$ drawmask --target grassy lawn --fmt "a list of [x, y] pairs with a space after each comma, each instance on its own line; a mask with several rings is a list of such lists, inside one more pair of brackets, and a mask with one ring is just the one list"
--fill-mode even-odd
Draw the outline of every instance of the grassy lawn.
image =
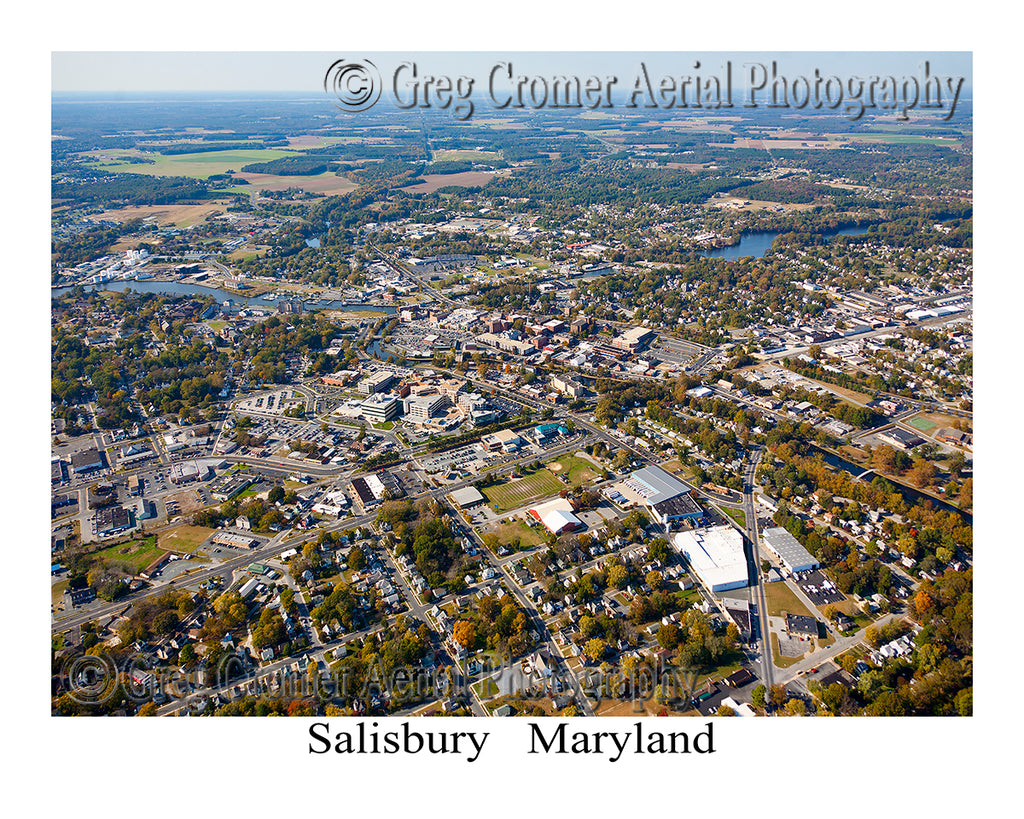
[[566, 486], [548, 469], [541, 469], [536, 472], [516, 480], [485, 488], [482, 491], [492, 508], [497, 507], [497, 511], [502, 512], [517, 508], [540, 498], [557, 494]]
[[527, 525], [524, 521], [517, 519], [511, 519], [500, 523], [487, 531], [497, 535], [502, 545], [509, 544], [517, 538], [522, 546], [531, 546], [540, 545], [545, 542], [543, 536], [536, 530]]
[[721, 511], [737, 522], [741, 526], [746, 527], [746, 521], [745, 512], [741, 509], [736, 509], [729, 507], [722, 506]]
[[157, 539], [154, 535], [137, 541], [128, 541], [113, 545], [94, 554], [105, 561], [127, 564], [134, 568], [136, 574], [149, 565], [167, 550], [157, 545]]
[[492, 679], [488, 678], [472, 685], [472, 688], [481, 700], [485, 700], [500, 694], [499, 689]]
[[766, 583], [764, 587], [768, 614], [772, 616], [781, 617], [783, 611], [794, 614], [813, 616], [783, 580], [775, 583]]
[[69, 583], [69, 580], [63, 580], [53, 584], [52, 583], [51, 592], [52, 603], [56, 603], [62, 596]]
[[394, 426], [394, 421], [385, 421], [378, 423], [373, 423], [372, 425], [373, 429], [382, 430], [391, 430]]
[[136, 164], [126, 161], [119, 161], [121, 157], [141, 156], [141, 152], [131, 149], [93, 151], [92, 155], [99, 168], [115, 173], [127, 173], [163, 176], [180, 176], [204, 178], [214, 174], [223, 174], [229, 170], [240, 171], [244, 165], [292, 156], [299, 156], [298, 152], [275, 149], [248, 149], [204, 152], [170, 155], [146, 155], [155, 161], [151, 164]]
[[183, 525], [160, 533], [159, 540], [159, 551], [176, 551], [184, 553], [193, 552], [216, 531], [210, 528], [188, 525]]
[[566, 474], [573, 486], [579, 486], [589, 482], [602, 474], [593, 464], [588, 461], [570, 454], [566, 454], [546, 465], [549, 470], [557, 474]]

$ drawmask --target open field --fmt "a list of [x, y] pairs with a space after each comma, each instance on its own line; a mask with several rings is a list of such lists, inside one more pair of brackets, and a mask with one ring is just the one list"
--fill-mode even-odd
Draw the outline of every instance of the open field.
[[566, 486], [547, 468], [543, 468], [538, 471], [517, 480], [485, 488], [482, 491], [491, 506], [497, 506], [499, 512], [509, 511], [541, 498], [559, 493]]
[[492, 507], [497, 505], [499, 512], [509, 511], [544, 497], [557, 494], [567, 486], [558, 476], [565, 475], [571, 486], [581, 486], [600, 476], [597, 466], [582, 458], [568, 453], [550, 462], [542, 469], [513, 481], [483, 489], [483, 493]]
[[[240, 171], [243, 166], [251, 163], [301, 155], [294, 151], [275, 149], [260, 149], [217, 151], [172, 155], [144, 154], [134, 149], [105, 149], [84, 153], [101, 169], [117, 173], [130, 173], [159, 176], [180, 176], [198, 178], [205, 178], [215, 174], [223, 174], [230, 170]], [[137, 164], [121, 159], [134, 156], [152, 159], [152, 164]]]
[[496, 534], [501, 545], [506, 545], [518, 539], [521, 546], [528, 546], [541, 545], [544, 541], [540, 533], [528, 526], [524, 521], [515, 518], [501, 522], [487, 530], [487, 532]]
[[151, 219], [159, 225], [171, 224], [177, 227], [190, 227], [203, 221], [211, 214], [225, 212], [226, 205], [230, 202], [230, 196], [225, 195], [224, 201], [209, 201], [198, 204], [178, 204], [131, 206], [115, 210], [109, 210], [85, 217], [93, 221], [113, 221], [122, 223], [137, 219]]
[[785, 581], [764, 584], [767, 612], [771, 616], [781, 617], [784, 612], [798, 615], [813, 616], [790, 588]]
[[[909, 423], [912, 426], [928, 434], [933, 434], [941, 428], [948, 427], [952, 427], [956, 421], [964, 421], [964, 419], [953, 416], [940, 413], [921, 413], [913, 418]], [[919, 427], [917, 422], [923, 422]]]
[[844, 143], [839, 140], [826, 140], [772, 139], [738, 138], [730, 143], [708, 143], [711, 148], [742, 148], [760, 150], [811, 149], [832, 149], [844, 147]]
[[124, 563], [130, 565], [137, 573], [153, 562], [168, 549], [157, 545], [157, 537], [151, 536], [141, 540], [124, 542], [106, 548], [94, 554], [105, 561]]
[[433, 151], [433, 161], [459, 161], [463, 160], [484, 162], [498, 160], [502, 158], [499, 152], [480, 150], [468, 150], [442, 149]]
[[856, 134], [844, 135], [843, 139], [852, 142], [881, 142], [893, 144], [921, 144], [934, 145], [954, 148], [960, 146], [961, 140], [944, 136], [930, 136], [914, 134], [884, 133], [858, 133]]
[[798, 211], [810, 209], [819, 206], [815, 203], [784, 203], [762, 200], [749, 200], [739, 197], [729, 196], [721, 198], [717, 198], [706, 203], [708, 207], [742, 210], [781, 209], [785, 211]]
[[286, 190], [290, 188], [298, 188], [305, 191], [330, 195], [342, 194], [356, 189], [359, 184], [345, 177], [335, 175], [332, 171], [313, 176], [281, 175], [253, 173], [235, 173], [235, 178], [248, 180], [249, 184], [245, 186], [241, 186], [239, 190], [260, 191], [264, 190], [275, 191]]
[[303, 134], [288, 137], [288, 147], [295, 149], [305, 149], [318, 148], [341, 143], [346, 143], [363, 141], [363, 138], [356, 136], [324, 136], [316, 134]]
[[56, 604], [63, 595], [69, 584], [69, 581], [65, 579], [52, 584], [51, 587], [51, 603]]
[[197, 548], [216, 531], [205, 527], [183, 525], [173, 529], [165, 530], [159, 534], [159, 551], [179, 551], [185, 553], [193, 552]]
[[740, 526], [745, 527], [746, 525], [746, 516], [744, 510], [723, 506], [722, 505], [721, 511], [737, 522]]
[[472, 187], [486, 185], [497, 173], [484, 171], [471, 171], [455, 174], [423, 174], [425, 182], [400, 189], [410, 193], [429, 193], [448, 186]]
[[567, 476], [572, 486], [579, 486], [589, 482], [598, 477], [602, 474], [593, 463], [571, 454], [565, 454], [546, 465], [548, 469], [554, 473]]

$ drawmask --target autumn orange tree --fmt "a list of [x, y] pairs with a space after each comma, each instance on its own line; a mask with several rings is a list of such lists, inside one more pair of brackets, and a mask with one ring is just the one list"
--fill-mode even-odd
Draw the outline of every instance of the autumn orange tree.
[[453, 637], [456, 642], [464, 648], [468, 650], [475, 644], [476, 636], [476, 627], [474, 622], [470, 620], [460, 620], [455, 623], [453, 627]]

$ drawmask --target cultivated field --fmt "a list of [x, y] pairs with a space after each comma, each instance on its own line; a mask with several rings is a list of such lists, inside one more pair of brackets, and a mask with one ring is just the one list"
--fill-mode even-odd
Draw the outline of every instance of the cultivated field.
[[[104, 149], [85, 153], [98, 167], [111, 172], [164, 176], [179, 176], [199, 178], [206, 178], [212, 175], [225, 173], [229, 170], [239, 171], [246, 164], [302, 155], [294, 151], [278, 149], [249, 149], [205, 152], [171, 155], [146, 154], [134, 149]], [[122, 158], [143, 157], [153, 160], [152, 164], [146, 163], [135, 164]]]
[[816, 203], [784, 203], [760, 200], [749, 200], [738, 197], [729, 196], [721, 198], [717, 198], [706, 203], [708, 207], [721, 208], [728, 208], [738, 210], [748, 210], [781, 209], [785, 211], [799, 211], [817, 207]]
[[732, 143], [709, 143], [709, 147], [718, 148], [742, 148], [760, 150], [811, 149], [833, 149], [845, 147], [841, 140], [820, 140], [778, 139], [736, 138]]
[[926, 144], [950, 147], [959, 147], [961, 140], [955, 138], [910, 134], [888, 133], [858, 133], [849, 135], [844, 135], [844, 139], [855, 142], [881, 142], [893, 144]]
[[441, 149], [433, 152], [433, 161], [456, 161], [463, 160], [484, 162], [498, 160], [502, 158], [499, 152], [476, 150], [465, 150]]
[[472, 187], [485, 185], [497, 174], [493, 172], [481, 171], [471, 171], [457, 174], [423, 174], [424, 183], [402, 188], [402, 190], [412, 193], [429, 193], [448, 186]]
[[123, 223], [136, 219], [151, 219], [159, 225], [171, 224], [180, 227], [189, 227], [202, 222], [210, 213], [223, 213], [229, 198], [225, 197], [225, 201], [210, 201], [197, 204], [181, 204], [130, 206], [117, 210], [111, 210], [85, 217], [94, 221], [105, 220]]
[[305, 191], [330, 195], [342, 194], [356, 189], [359, 184], [342, 176], [338, 176], [331, 172], [312, 176], [280, 175], [250, 173], [236, 173], [234, 177], [248, 181], [249, 185], [240, 187], [239, 191], [257, 191], [264, 190], [277, 191], [292, 188], [298, 188]]

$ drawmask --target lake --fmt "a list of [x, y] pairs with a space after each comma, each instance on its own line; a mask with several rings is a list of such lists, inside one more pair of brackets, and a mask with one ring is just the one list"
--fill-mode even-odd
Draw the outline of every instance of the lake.
[[[773, 242], [780, 232], [752, 232], [742, 234], [739, 243], [732, 246], [701, 251], [699, 255], [706, 257], [722, 258], [728, 260], [754, 256], [764, 256], [770, 249]], [[824, 238], [829, 239], [839, 236], [850, 236], [863, 235], [868, 231], [866, 226], [851, 227], [820, 233]]]

